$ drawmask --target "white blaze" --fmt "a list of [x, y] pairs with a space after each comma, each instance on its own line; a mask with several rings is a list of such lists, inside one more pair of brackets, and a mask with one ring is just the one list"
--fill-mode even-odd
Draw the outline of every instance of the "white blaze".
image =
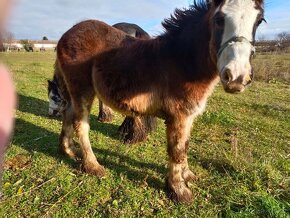
[[242, 36], [246, 38], [250, 41], [253, 41], [253, 28], [257, 18], [259, 11], [256, 7], [255, 2], [252, 0], [226, 0], [226, 1], [221, 10], [225, 15], [225, 26], [224, 33], [222, 41], [222, 43], [224, 43], [232, 37], [235, 36]]
[[250, 58], [252, 50], [252, 45], [249, 43], [254, 40], [253, 37], [253, 32], [256, 21], [259, 11], [256, 7], [254, 0], [226, 0], [224, 4], [221, 9], [221, 11], [225, 16], [225, 21], [224, 32], [222, 37], [222, 41], [221, 46], [233, 37], [245, 37], [247, 40], [240, 42], [233, 42], [228, 45], [223, 51], [218, 61], [218, 68], [221, 73], [225, 68], [231, 69], [233, 80], [237, 79], [239, 76], [243, 76], [246, 74], [250, 74], [251, 71]]

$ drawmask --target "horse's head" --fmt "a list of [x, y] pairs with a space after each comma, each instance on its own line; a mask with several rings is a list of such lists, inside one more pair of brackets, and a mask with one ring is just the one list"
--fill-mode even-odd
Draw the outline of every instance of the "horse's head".
[[251, 63], [252, 56], [254, 55], [255, 50], [254, 46], [256, 29], [264, 19], [263, 0], [211, 0], [211, 17], [210, 15], [212, 31], [211, 38], [211, 46], [210, 44], [212, 58], [216, 61], [222, 84], [225, 90], [230, 93], [238, 93], [244, 91], [245, 87], [253, 81], [253, 69]]
[[59, 92], [58, 86], [56, 82], [48, 80], [48, 88], [49, 106], [49, 110], [48, 112], [49, 116], [60, 116], [64, 106], [64, 101], [61, 96]]

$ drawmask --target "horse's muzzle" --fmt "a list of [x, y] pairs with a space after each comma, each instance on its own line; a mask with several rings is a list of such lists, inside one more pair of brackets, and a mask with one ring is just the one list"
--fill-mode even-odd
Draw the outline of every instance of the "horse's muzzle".
[[228, 69], [226, 69], [222, 72], [221, 77], [221, 81], [223, 85], [225, 91], [229, 93], [235, 94], [243, 92], [248, 85], [252, 83], [253, 77], [253, 73], [248, 73], [242, 76], [242, 75], [237, 78], [233, 79], [233, 75], [231, 71]]
[[236, 83], [231, 83], [229, 84], [225, 86], [224, 85], [224, 90], [228, 93], [235, 94], [242, 93], [245, 89], [246, 86], [242, 84]]

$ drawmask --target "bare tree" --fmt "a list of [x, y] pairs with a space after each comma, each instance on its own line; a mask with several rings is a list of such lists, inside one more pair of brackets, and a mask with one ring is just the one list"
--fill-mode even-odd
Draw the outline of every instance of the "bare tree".
[[278, 34], [277, 37], [277, 42], [276, 47], [281, 51], [287, 50], [288, 47], [289, 49], [290, 37], [290, 33], [284, 32], [282, 32]]
[[2, 34], [2, 38], [4, 42], [8, 44], [12, 44], [14, 39], [14, 34], [11, 32], [5, 32]]
[[[3, 32], [1, 35], [1, 40], [3, 44], [3, 46], [4, 48], [5, 46], [5, 50], [9, 50], [14, 40], [14, 34], [10, 32]], [[4, 46], [4, 45], [5, 44], [7, 45]]]
[[281, 43], [286, 42], [284, 41], [290, 40], [290, 33], [284, 32], [282, 32], [277, 35], [277, 40]]

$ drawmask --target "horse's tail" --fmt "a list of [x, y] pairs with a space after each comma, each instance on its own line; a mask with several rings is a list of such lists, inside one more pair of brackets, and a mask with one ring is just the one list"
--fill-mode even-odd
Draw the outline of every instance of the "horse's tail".
[[64, 78], [62, 74], [61, 68], [58, 63], [58, 60], [56, 60], [54, 67], [54, 81], [56, 81], [59, 91], [60, 96], [64, 99], [63, 100], [67, 102], [68, 104], [71, 100], [70, 99], [70, 96], [65, 82]]

